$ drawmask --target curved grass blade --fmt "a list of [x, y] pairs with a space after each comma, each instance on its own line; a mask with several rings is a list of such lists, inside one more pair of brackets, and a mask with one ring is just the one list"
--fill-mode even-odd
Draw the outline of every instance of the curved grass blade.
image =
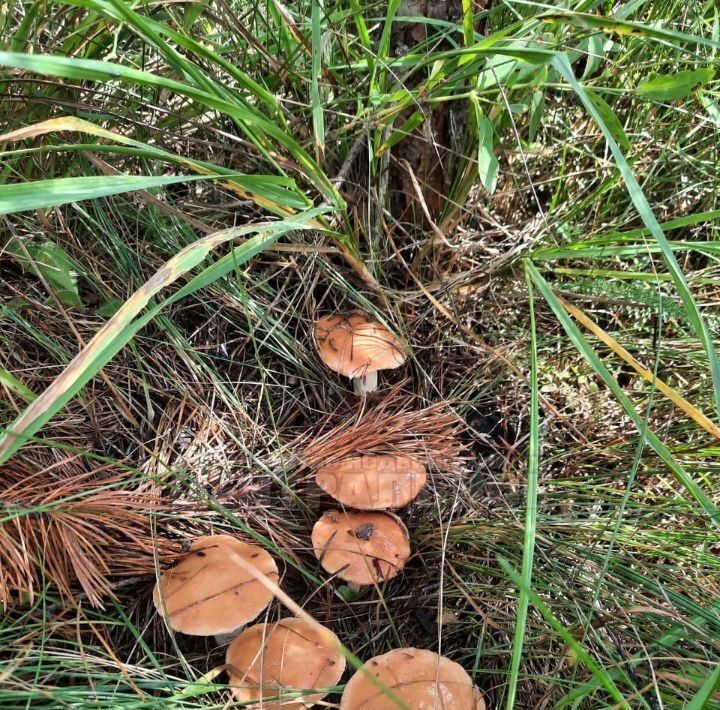
[[[309, 228], [315, 217], [324, 210], [316, 209], [284, 221], [260, 223], [217, 232], [190, 244], [169, 260], [142, 286], [138, 289], [104, 325], [42, 394], [29, 405], [0, 440], [0, 465], [5, 462], [21, 447], [23, 443], [43, 426], [89, 382], [131, 338], [164, 308], [181, 298], [210, 284], [254, 256], [289, 231]], [[172, 296], [152, 308], [148, 314], [134, 321], [155, 295], [202, 262], [217, 247], [233, 239], [251, 234], [255, 236], [213, 265], [208, 267]]]
[[44, 180], [0, 185], [0, 214], [12, 214], [25, 211], [44, 208], [135, 191], [151, 189], [156, 187], [210, 178], [203, 176], [87, 176]]
[[167, 42], [162, 41], [160, 37], [164, 36], [200, 57], [218, 65], [237, 81], [238, 85], [268, 106], [273, 114], [280, 115], [280, 107], [275, 97], [247, 74], [219, 54], [210, 50], [204, 45], [162, 23], [138, 13], [127, 4], [103, 0], [67, 0], [66, 4], [90, 9], [108, 19], [123, 23], [127, 26], [134, 28], [145, 40], [152, 44], [183, 73], [201, 79], [201, 85], [208, 87], [212, 85], [220, 90], [225, 88], [210, 80], [206, 75], [201, 74], [197, 64], [188, 61], [169, 46]]
[[579, 322], [647, 381], [651, 383], [656, 389], [664, 395], [701, 427], [720, 441], [720, 428], [689, 402], [678, 392], [656, 376], [654, 372], [646, 368], [637, 360], [614, 338], [599, 326], [588, 316], [578, 308], [569, 303], [564, 298], [558, 298], [565, 310], [569, 313]]
[[[536, 259], [589, 258], [603, 257], [606, 255], [628, 255], [633, 256], [660, 251], [659, 245], [644, 242], [635, 244], [624, 244], [651, 233], [647, 227], [611, 232], [601, 237], [578, 241], [559, 247], [543, 247], [532, 253], [532, 259]], [[720, 219], [720, 210], [712, 210], [688, 215], [661, 223], [660, 227], [665, 232], [684, 227]], [[720, 250], [720, 243], [705, 241], [669, 241], [672, 250], [691, 249]]]
[[192, 159], [154, 147], [110, 130], [98, 126], [86, 120], [69, 116], [46, 120], [42, 122], [0, 135], [0, 143], [23, 140], [43, 135], [60, 132], [76, 132], [91, 135], [138, 149], [144, 157], [153, 157], [159, 160], [185, 166], [199, 174], [220, 178], [220, 184], [244, 198], [252, 200], [258, 206], [282, 216], [293, 214], [296, 209], [302, 209], [308, 206], [308, 200], [300, 192], [294, 180], [283, 176], [239, 174], [231, 170], [209, 163]]
[[0, 66], [31, 71], [40, 74], [69, 79], [104, 82], [119, 81], [162, 88], [184, 96], [223, 113], [234, 119], [254, 127], [266, 136], [267, 148], [271, 145], [267, 138], [271, 138], [286, 149], [297, 163], [297, 168], [302, 171], [328, 201], [338, 208], [344, 207], [344, 201], [325, 174], [314, 161], [296, 142], [288, 132], [249, 107], [217, 96], [190, 84], [111, 62], [51, 55], [37, 55], [13, 53], [0, 51]]
[[527, 473], [527, 491], [522, 570], [521, 575], [523, 582], [518, 601], [506, 706], [507, 710], [514, 708], [526, 626], [532, 578], [536, 531], [538, 482], [539, 476], [539, 420], [537, 336], [533, 291], [530, 277], [526, 270], [525, 276], [528, 289], [528, 297], [530, 317], [531, 355], [530, 400], [530, 434]]
[[[498, 56], [498, 55], [522, 61], [532, 65], [549, 64], [558, 54], [551, 50], [529, 47], [511, 43], [505, 44], [500, 44], [500, 38], [493, 36], [471, 47], [461, 48], [424, 54], [420, 53], [409, 53], [396, 57], [391, 57], [384, 60], [376, 59], [374, 64], [376, 71], [380, 65], [385, 70], [408, 68], [418, 69], [422, 67], [435, 65], [439, 62], [458, 60], [458, 62], [470, 62]], [[334, 64], [329, 67], [332, 71], [339, 72], [345, 70], [356, 72], [367, 71], [371, 65], [365, 59], [345, 64]], [[477, 67], [472, 64], [461, 64], [463, 73], [470, 75], [477, 72]], [[448, 75], [445, 83], [458, 78], [453, 75]]]
[[311, 79], [311, 95], [312, 117], [316, 160], [319, 164], [323, 157], [325, 149], [325, 133], [323, 108], [320, 93], [319, 81], [322, 69], [322, 19], [323, 7], [322, 0], [312, 0], [311, 17], [312, 50], [311, 55], [312, 72]]
[[572, 25], [587, 30], [599, 30], [611, 35], [628, 36], [641, 36], [659, 40], [704, 46], [720, 49], [720, 43], [712, 39], [671, 30], [662, 29], [645, 24], [631, 22], [598, 15], [573, 12], [560, 12], [558, 13], [550, 13], [538, 16], [535, 19], [548, 23], [559, 23]]
[[27, 402], [31, 402], [37, 397], [34, 393], [11, 373], [4, 368], [0, 366], [0, 384], [21, 397]]
[[613, 135], [590, 97], [575, 77], [572, 68], [566, 55], [556, 55], [551, 64], [571, 86], [576, 93], [603, 133], [627, 188], [630, 197], [639, 215], [659, 245], [663, 257], [683, 303], [687, 318], [707, 354], [713, 385], [716, 410], [720, 413], [720, 361], [714, 346], [711, 335], [695, 301], [683, 272], [662, 229], [655, 216], [643, 192]]
[[708, 676], [698, 691], [689, 703], [685, 706], [685, 710], [703, 710], [709, 707], [709, 704], [717, 688], [720, 687], [720, 665], [718, 665]]
[[647, 442], [675, 476], [684, 488], [700, 505], [705, 513], [715, 525], [720, 526], [720, 511], [692, 478], [674, 459], [671, 452], [653, 431], [645, 428], [645, 423], [628, 397], [597, 354], [592, 348], [563, 307], [561, 303], [548, 284], [533, 264], [526, 262], [526, 268], [532, 280], [560, 322], [571, 341], [609, 388], [639, 431], [646, 431]]

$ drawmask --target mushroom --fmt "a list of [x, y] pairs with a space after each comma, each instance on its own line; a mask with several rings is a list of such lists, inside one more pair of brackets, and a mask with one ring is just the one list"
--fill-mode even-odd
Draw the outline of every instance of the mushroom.
[[[340, 710], [397, 710], [401, 707], [417, 710], [485, 710], [485, 703], [480, 693], [473, 685], [472, 680], [460, 665], [431, 651], [412, 648], [402, 648], [374, 657], [355, 673], [346, 685], [341, 699]], [[376, 681], [371, 680], [370, 673]]]
[[341, 503], [347, 506], [364, 510], [371, 510], [403, 507], [415, 498], [426, 484], [427, 477], [425, 467], [413, 458], [397, 455], [383, 455], [379, 456], [363, 456], [344, 459], [321, 467], [316, 474], [316, 482], [327, 493]]
[[410, 554], [409, 533], [401, 520], [392, 513], [380, 512], [342, 512], [333, 510], [325, 513], [315, 524], [312, 533], [312, 543], [315, 554], [324, 570], [356, 586], [372, 585], [395, 577], [403, 568]]
[[298, 710], [311, 707], [327, 695], [327, 691], [298, 695], [298, 691], [307, 690], [326, 689], [337, 684], [345, 669], [346, 662], [340, 651], [340, 642], [332, 631], [318, 624], [295, 618], [285, 618], [274, 624], [259, 624], [249, 627], [236, 637], [227, 649], [226, 662], [234, 699], [241, 704], [262, 699], [262, 703], [242, 707], [292, 710]]
[[387, 328], [360, 312], [353, 312], [346, 315], [337, 314], [321, 317], [314, 326], [314, 338], [321, 360], [332, 370], [351, 379], [356, 394], [362, 395], [377, 390], [377, 371], [385, 369], [395, 369], [405, 362], [406, 356], [399, 341]]
[[192, 635], [223, 635], [232, 634], [245, 624], [254, 619], [267, 607], [273, 596], [272, 592], [248, 571], [248, 566], [276, 582], [278, 575], [276, 563], [267, 551], [255, 545], [245, 543], [229, 535], [217, 535], [197, 538], [192, 544], [189, 551], [174, 567], [162, 574], [152, 594], [155, 606], [171, 628], [179, 632]]

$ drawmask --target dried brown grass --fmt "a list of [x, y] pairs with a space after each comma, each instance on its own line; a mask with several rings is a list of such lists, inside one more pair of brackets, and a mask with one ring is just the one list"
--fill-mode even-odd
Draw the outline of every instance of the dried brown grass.
[[161, 499], [154, 493], [135, 484], [128, 487], [128, 474], [108, 464], [88, 469], [77, 455], [69, 455], [48, 465], [42, 461], [42, 451], [36, 448], [0, 468], [0, 505], [3, 515], [0, 525], [0, 599], [6, 608], [15, 594], [26, 595], [31, 599], [48, 584], [57, 590], [70, 603], [78, 599], [78, 588], [93, 606], [101, 607], [105, 598], [113, 596], [113, 579], [120, 577], [139, 577], [155, 574], [157, 554], [164, 562], [172, 559], [175, 545], [153, 532], [154, 517], [163, 507]]
[[442, 401], [423, 406], [420, 398], [404, 393], [401, 382], [388, 396], [363, 403], [358, 400], [358, 409], [343, 414], [333, 413], [324, 418], [318, 425], [298, 436], [288, 447], [297, 454], [302, 469], [313, 471], [326, 464], [353, 456], [391, 454], [410, 456], [441, 473], [458, 474], [469, 458], [468, 448], [461, 438], [467, 427], [453, 410], [450, 403]]

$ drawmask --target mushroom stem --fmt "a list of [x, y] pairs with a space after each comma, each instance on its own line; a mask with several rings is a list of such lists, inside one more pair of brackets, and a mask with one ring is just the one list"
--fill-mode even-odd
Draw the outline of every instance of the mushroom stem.
[[376, 391], [378, 382], [377, 371], [373, 371], [352, 379], [354, 392], [359, 396], [363, 396], [367, 394]]

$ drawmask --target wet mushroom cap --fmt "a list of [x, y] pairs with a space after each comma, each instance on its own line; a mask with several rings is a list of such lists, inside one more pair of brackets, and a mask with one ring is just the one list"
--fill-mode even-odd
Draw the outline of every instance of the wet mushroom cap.
[[321, 565], [326, 571], [356, 585], [369, 585], [379, 583], [393, 578], [402, 570], [410, 554], [410, 548], [408, 531], [400, 519], [392, 513], [382, 512], [351, 512], [327, 511], [316, 523], [312, 532], [313, 550]]
[[382, 455], [347, 458], [322, 467], [316, 472], [316, 482], [327, 493], [346, 506], [366, 510], [370, 510], [403, 507], [415, 498], [426, 484], [427, 476], [424, 466], [419, 462], [409, 457], [394, 455]]
[[250, 565], [275, 583], [278, 578], [277, 566], [270, 554], [258, 546], [245, 543], [229, 535], [217, 535], [197, 538], [186, 555], [172, 568], [163, 574], [154, 589], [153, 600], [159, 612], [175, 631], [192, 635], [211, 635], [231, 633], [255, 618], [270, 603], [273, 593], [252, 575], [246, 566]]
[[360, 377], [380, 370], [397, 368], [405, 362], [406, 356], [399, 341], [388, 329], [378, 322], [370, 319], [362, 313], [355, 312], [347, 315], [331, 315], [320, 318], [316, 323], [314, 329], [314, 338], [321, 359], [333, 371], [350, 378]]
[[[269, 709], [297, 710], [310, 707], [325, 697], [326, 692], [308, 694], [301, 697], [296, 694], [298, 690], [322, 689], [336, 685], [344, 672], [346, 663], [339, 650], [339, 640], [329, 629], [297, 618], [285, 618], [274, 624], [257, 624], [246, 629], [228, 646], [226, 658], [230, 683], [235, 702], [246, 703], [264, 698], [262, 707]], [[287, 689], [289, 697], [283, 701], [281, 693], [283, 688]], [[257, 708], [261, 706], [257, 704], [246, 707]]]
[[[485, 703], [466, 672], [460, 665], [431, 651], [412, 648], [394, 650], [370, 659], [363, 667], [368, 671], [410, 709], [417, 710], [484, 710]], [[358, 670], [346, 685], [341, 701], [340, 710], [397, 710], [398, 705], [389, 694], [373, 683], [363, 670]]]

